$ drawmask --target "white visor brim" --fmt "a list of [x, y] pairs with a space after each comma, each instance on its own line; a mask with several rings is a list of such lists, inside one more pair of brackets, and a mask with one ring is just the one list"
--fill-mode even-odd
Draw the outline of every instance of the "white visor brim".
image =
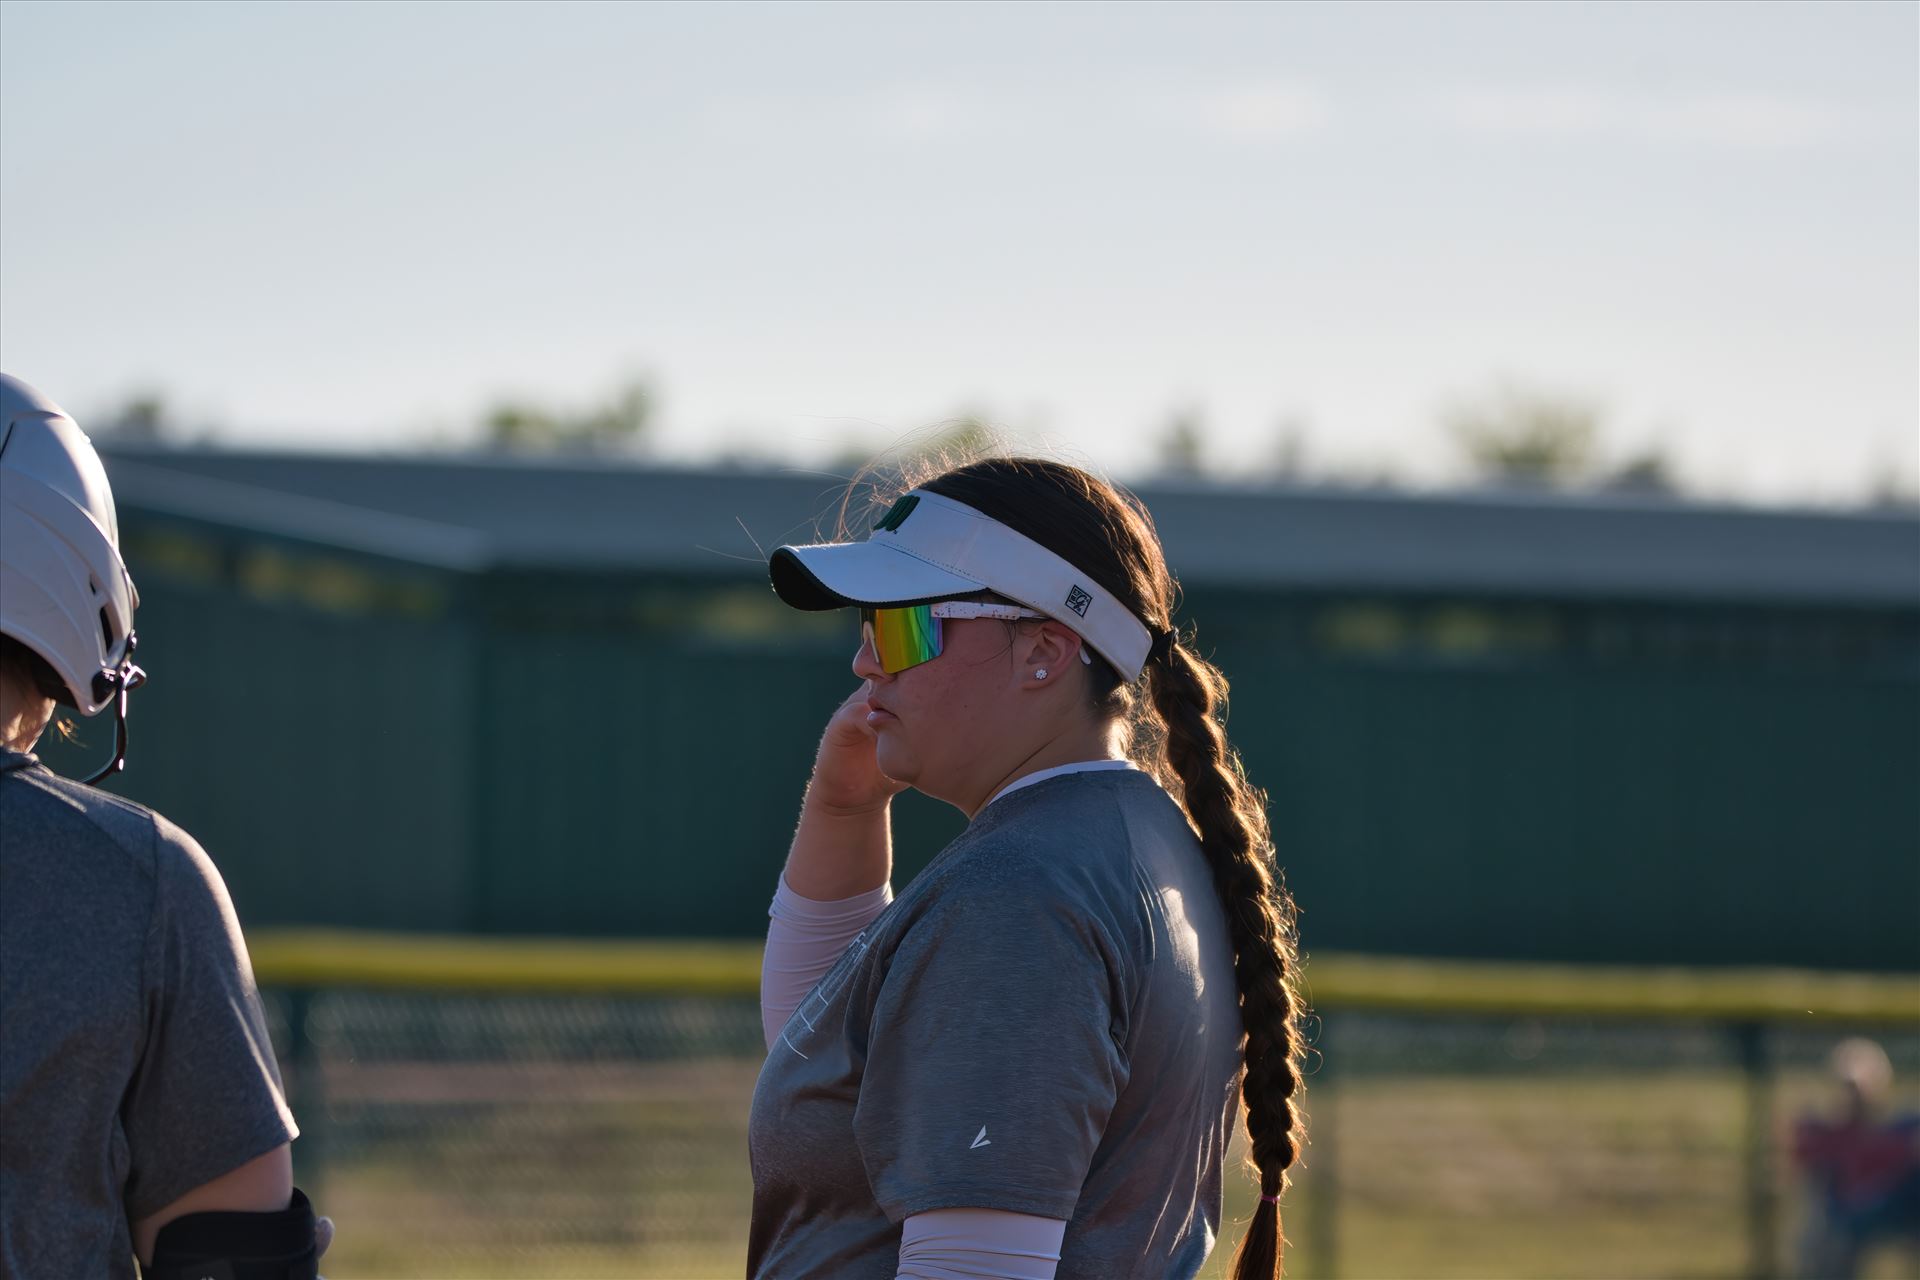
[[1130, 681], [1142, 673], [1153, 640], [1145, 624], [1093, 579], [1039, 543], [961, 503], [918, 488], [902, 499], [863, 542], [779, 547], [772, 555], [769, 568], [774, 589], [787, 604], [808, 611], [853, 606], [885, 607], [927, 603], [988, 591], [1017, 601], [1068, 626]]
[[885, 542], [862, 542], [780, 546], [772, 555], [769, 568], [773, 586], [782, 601], [799, 610], [816, 611], [862, 606], [891, 607], [934, 602], [990, 590], [986, 585], [935, 566]]

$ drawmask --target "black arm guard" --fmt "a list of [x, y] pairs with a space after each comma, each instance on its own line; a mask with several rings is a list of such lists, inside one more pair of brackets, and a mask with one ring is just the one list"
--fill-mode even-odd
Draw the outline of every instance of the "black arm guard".
[[205, 1212], [185, 1215], [166, 1224], [157, 1235], [153, 1265], [142, 1269], [143, 1280], [318, 1280], [318, 1259], [315, 1216], [306, 1194], [295, 1188], [289, 1208], [276, 1212]]

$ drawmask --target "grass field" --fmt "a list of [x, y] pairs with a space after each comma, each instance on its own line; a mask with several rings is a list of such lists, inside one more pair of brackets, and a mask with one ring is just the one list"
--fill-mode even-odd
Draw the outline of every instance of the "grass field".
[[[328, 1067], [324, 1205], [341, 1226], [326, 1271], [337, 1280], [389, 1277], [614, 1277], [682, 1280], [742, 1275], [749, 1180], [745, 1160], [746, 1111], [757, 1063], [735, 1056], [653, 1063], [342, 1063]], [[1332, 1275], [1315, 1246], [1333, 1239], [1339, 1276], [1372, 1280], [1400, 1277], [1706, 1278], [1748, 1274], [1742, 1197], [1743, 1079], [1730, 1069], [1613, 1074], [1376, 1075], [1342, 1082], [1317, 1100], [1320, 1143], [1312, 1149], [1287, 1206], [1291, 1277]], [[1781, 1080], [1776, 1111], [1783, 1121], [1823, 1087], [1804, 1072]], [[1874, 1262], [1874, 1277], [1920, 1277], [1914, 1258], [1889, 1255]], [[1250, 1179], [1229, 1178], [1228, 1218], [1243, 1217], [1253, 1201]], [[1205, 1275], [1224, 1276], [1234, 1234], [1230, 1225]], [[1791, 1210], [1781, 1219], [1780, 1262], [1791, 1260]]]
[[[1777, 1153], [1794, 1116], [1831, 1100], [1824, 1055], [1851, 1026], [1880, 1028], [1912, 1108], [1920, 1064], [1920, 987], [1911, 978], [1763, 972], [1580, 970], [1348, 958], [1316, 967], [1315, 1063], [1307, 1101], [1312, 1140], [1286, 1205], [1289, 1277], [1388, 1280], [1417, 1277], [1705, 1280], [1754, 1274], [1746, 1195], [1752, 1060], [1772, 1063], [1771, 1125]], [[341, 1228], [326, 1268], [334, 1280], [422, 1277], [692, 1279], [742, 1275], [749, 1194], [745, 1121], [762, 1048], [750, 947], [724, 944], [648, 944], [290, 936], [260, 948], [255, 965], [305, 995], [275, 992], [267, 1003], [306, 1135], [296, 1149], [297, 1173]], [[1774, 1156], [1773, 1272], [1791, 1275], [1798, 1215], [1792, 1175]], [[1236, 1169], [1229, 1174], [1224, 1235], [1205, 1275], [1223, 1278], [1255, 1185]], [[1908, 1252], [1873, 1259], [1873, 1280], [1920, 1280], [1920, 1260]]]

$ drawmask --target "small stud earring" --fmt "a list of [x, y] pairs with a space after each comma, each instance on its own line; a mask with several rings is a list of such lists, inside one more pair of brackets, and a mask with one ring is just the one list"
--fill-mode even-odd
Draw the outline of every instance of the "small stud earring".
[[1045, 680], [1048, 676], [1048, 672], [1046, 668], [1036, 669], [1035, 676], [1036, 679]]

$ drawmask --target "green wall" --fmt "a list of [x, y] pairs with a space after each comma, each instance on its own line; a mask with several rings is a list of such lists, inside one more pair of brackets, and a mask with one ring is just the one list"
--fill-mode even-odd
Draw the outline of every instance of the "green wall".
[[[1189, 589], [1187, 614], [1235, 687], [1229, 732], [1271, 798], [1276, 835], [1312, 949], [1584, 961], [1771, 964], [1920, 969], [1920, 811], [1920, 614], [1529, 600], [1270, 595], [1200, 586]], [[847, 620], [785, 611], [760, 582], [521, 574], [474, 578], [267, 542], [135, 515], [127, 519], [149, 685], [134, 697], [132, 766], [115, 789], [157, 806], [199, 837], [222, 866], [248, 925], [319, 923], [402, 929], [594, 934], [758, 934], [821, 725], [852, 684]], [[897, 838], [904, 877], [961, 828], [955, 812], [911, 793], [899, 802]], [[97, 756], [111, 729], [89, 721], [82, 733]]]

